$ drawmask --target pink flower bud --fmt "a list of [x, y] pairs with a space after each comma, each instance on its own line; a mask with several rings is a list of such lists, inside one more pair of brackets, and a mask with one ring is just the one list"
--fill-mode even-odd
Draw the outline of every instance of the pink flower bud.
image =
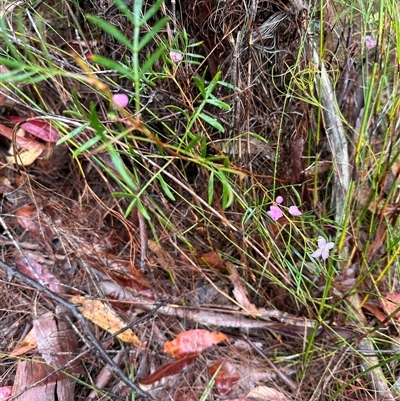
[[127, 106], [129, 102], [129, 99], [127, 95], [123, 94], [116, 94], [112, 96], [112, 100], [115, 106], [120, 107], [118, 108], [123, 108]]
[[181, 53], [174, 51], [170, 51], [169, 55], [171, 59], [174, 63], [178, 63], [183, 60], [183, 55]]

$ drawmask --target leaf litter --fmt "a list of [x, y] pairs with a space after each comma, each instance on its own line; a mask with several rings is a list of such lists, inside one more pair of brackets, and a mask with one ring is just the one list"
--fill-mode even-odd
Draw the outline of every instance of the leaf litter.
[[[285, 260], [297, 254], [298, 248], [275, 259], [267, 239], [253, 235], [252, 221], [237, 204], [224, 211], [215, 199], [225, 195], [216, 184], [213, 202], [207, 205], [204, 181], [210, 180], [209, 170], [201, 168], [168, 144], [187, 135], [181, 118], [161, 101], [174, 102], [174, 110], [192, 109], [185, 101], [199, 97], [188, 76], [196, 75], [187, 52], [172, 50], [165, 55], [171, 59], [175, 82], [156, 82], [156, 94], [149, 85], [149, 103], [142, 116], [159, 116], [162, 122], [174, 121], [174, 135], [161, 142], [157, 124], [148, 123], [157, 135], [145, 130], [141, 121], [129, 115], [129, 98], [111, 85], [110, 78], [60, 51], [53, 61], [62, 71], [84, 73], [96, 91], [63, 76], [61, 96], [57, 79], [23, 88], [33, 100], [46, 103], [42, 110], [52, 110], [68, 133], [77, 129], [78, 120], [65, 118], [64, 111], [81, 112], [92, 124], [70, 137], [60, 148], [53, 145], [61, 138], [53, 123], [40, 117], [17, 93], [23, 85], [1, 89], [0, 105], [6, 109], [0, 128], [2, 149], [0, 177], [2, 201], [1, 227], [3, 300], [1, 333], [4, 338], [0, 376], [5, 378], [4, 398], [10, 388], [23, 399], [60, 400], [96, 399], [108, 395], [112, 399], [126, 399], [132, 390], [142, 399], [199, 400], [215, 374], [215, 379], [207, 399], [252, 400], [330, 399], [338, 384], [349, 383], [344, 399], [367, 399], [375, 390], [360, 373], [358, 359], [340, 347], [358, 344], [361, 328], [349, 322], [347, 313], [337, 312], [322, 318], [314, 307], [293, 296], [297, 271], [285, 271]], [[203, 3], [190, 2], [181, 22], [190, 35], [201, 39], [211, 80], [220, 65], [224, 79], [235, 84], [235, 114], [229, 125], [230, 139], [220, 139], [225, 117], [214, 114], [217, 97], [203, 116], [214, 116], [218, 134], [196, 126], [208, 138], [202, 149], [215, 149], [215, 156], [229, 156], [229, 164], [237, 173], [241, 185], [250, 178], [253, 198], [264, 197], [275, 185], [302, 184], [298, 193], [281, 194], [299, 200], [311, 210], [311, 186], [302, 182], [307, 177], [323, 187], [327, 185], [322, 165], [331, 166], [331, 160], [316, 160], [314, 172], [304, 168], [306, 142], [311, 130], [320, 129], [309, 120], [308, 105], [293, 98], [283, 114], [278, 103], [301, 40], [299, 1], [283, 6], [269, 1], [260, 3], [248, 23], [252, 45], [242, 44], [232, 35], [247, 11], [239, 1], [220, 8], [211, 17]], [[384, 234], [395, 221], [389, 196], [399, 174], [396, 162], [388, 159], [389, 170], [378, 207], [367, 205], [368, 211], [388, 218], [379, 220], [379, 233], [372, 239], [367, 263], [379, 266], [377, 255], [386, 252]], [[309, 281], [306, 289], [319, 304], [326, 295], [331, 302], [347, 301], [349, 293], [359, 289], [358, 269], [347, 268], [332, 280], [332, 287], [325, 291], [326, 282], [303, 271]], [[384, 285], [379, 301], [367, 299], [362, 307], [392, 330], [398, 319], [398, 296], [379, 278], [371, 283]], [[281, 207], [273, 204], [269, 219], [262, 220], [275, 244], [279, 247], [282, 232], [299, 224], [284, 217]], [[315, 337], [318, 347], [296, 388], [283, 379], [285, 375], [293, 381], [302, 373], [304, 344]], [[118, 170], [117, 164], [96, 141], [103, 134], [123, 154], [126, 170]], [[175, 158], [172, 163], [161, 166], [148, 157], [157, 147]], [[120, 196], [127, 189], [120, 183], [124, 172], [134, 170], [137, 175], [132, 183], [136, 193]], [[108, 37], [102, 51], [125, 58], [124, 50]], [[45, 40], [71, 47], [70, 33], [53, 36], [50, 29]], [[107, 11], [107, 18], [115, 19], [130, 32], [114, 3]], [[329, 262], [332, 246], [326, 239], [318, 254]], [[371, 189], [366, 179], [358, 195], [363, 203]], [[96, 4], [87, 5], [84, 14], [105, 12]], [[296, 206], [290, 206], [287, 213], [299, 217], [305, 213]], [[153, 169], [166, 172], [158, 181], [149, 173]], [[129, 149], [133, 149], [138, 162], [125, 160]], [[365, 46], [373, 49], [375, 38], [365, 36]], [[252, 345], [239, 343], [244, 330]], [[315, 393], [320, 375], [325, 388]], [[332, 371], [325, 359], [339, 362]], [[1, 74], [13, 74], [7, 67], [0, 66]], [[260, 74], [256, 79], [250, 72], [253, 65]], [[85, 40], [85, 47], [97, 47], [91, 40]], [[28, 38], [25, 49], [36, 49]], [[104, 167], [114, 172], [114, 176], [105, 176]], [[136, 376], [144, 392], [130, 379]], [[218, 98], [229, 98], [222, 89]], [[270, 278], [279, 276], [282, 286]], [[274, 359], [273, 369], [265, 360]], [[140, 201], [130, 205], [130, 197]], [[10, 36], [9, 43], [20, 43]], [[73, 52], [83, 52], [80, 45]], [[354, 376], [361, 379], [353, 385]], [[349, 102], [344, 96], [339, 103]]]

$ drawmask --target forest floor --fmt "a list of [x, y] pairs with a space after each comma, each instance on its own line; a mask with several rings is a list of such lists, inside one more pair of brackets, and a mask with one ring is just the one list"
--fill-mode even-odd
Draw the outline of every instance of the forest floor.
[[0, 400], [39, 401], [99, 400], [250, 401], [400, 400], [400, 317], [399, 144], [400, 4], [394, 0], [347, 2], [328, 0], [311, 5], [301, 0], [186, 0], [149, 2], [141, 0], [56, 0], [32, 2], [1, 0], [0, 13]]

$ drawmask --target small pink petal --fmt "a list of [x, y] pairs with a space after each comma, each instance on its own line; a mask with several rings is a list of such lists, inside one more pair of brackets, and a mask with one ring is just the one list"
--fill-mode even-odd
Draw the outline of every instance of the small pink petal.
[[317, 258], [321, 256], [322, 255], [322, 251], [321, 249], [317, 249], [314, 253], [311, 254], [312, 257]]
[[112, 96], [112, 100], [115, 106], [122, 108], [126, 107], [128, 105], [129, 101], [129, 99], [127, 95], [123, 94], [116, 94]]
[[325, 260], [329, 257], [329, 251], [326, 249], [324, 249], [321, 254], [322, 259]]
[[171, 59], [174, 63], [178, 63], [183, 60], [183, 55], [181, 53], [174, 51], [170, 51], [169, 55]]
[[278, 206], [272, 205], [274, 206], [270, 206], [270, 211], [267, 212], [267, 213], [271, 218], [272, 220], [276, 221], [283, 216], [283, 214], [281, 210]]
[[297, 206], [290, 206], [289, 209], [289, 213], [293, 216], [299, 216], [303, 214], [300, 211]]
[[318, 247], [323, 249], [325, 247], [326, 243], [325, 237], [324, 239], [322, 236], [319, 236], [318, 239]]
[[332, 242], [328, 242], [327, 244], [326, 242], [325, 249], [329, 250], [333, 248], [334, 247], [334, 243]]
[[283, 197], [282, 196], [278, 196], [276, 199], [276, 203], [281, 204], [283, 201]]
[[377, 43], [377, 41], [376, 39], [371, 37], [372, 36], [367, 35], [364, 39], [365, 41], [365, 45], [367, 49], [367, 50], [371, 50], [376, 47]]

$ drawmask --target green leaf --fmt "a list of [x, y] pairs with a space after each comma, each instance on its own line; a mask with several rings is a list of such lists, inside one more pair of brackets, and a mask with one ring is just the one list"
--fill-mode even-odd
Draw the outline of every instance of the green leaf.
[[207, 97], [206, 96], [205, 87], [203, 79], [198, 78], [200, 77], [193, 76], [193, 80], [200, 92], [203, 98]]
[[206, 100], [207, 103], [215, 106], [225, 110], [230, 111], [231, 109], [231, 107], [226, 103], [215, 98], [211, 98]]
[[213, 118], [209, 116], [204, 114], [205, 113], [200, 113], [199, 116], [202, 119], [216, 129], [222, 133], [224, 132], [224, 127], [217, 121]]
[[147, 211], [147, 210], [140, 200], [141, 199], [137, 199], [137, 201], [136, 201], [139, 212], [141, 213], [146, 220], [151, 220], [150, 216]]
[[133, 191], [131, 192], [137, 192], [138, 188], [138, 185], [133, 181], [132, 176], [128, 171], [120, 156], [114, 147], [110, 145], [108, 148], [109, 153], [114, 166], [122, 178], [125, 185]]
[[155, 15], [160, 8], [164, 0], [157, 0], [152, 6], [145, 14], [142, 19], [143, 19], [143, 24], [148, 21], [149, 21], [149, 19]]
[[206, 94], [205, 98], [209, 98], [212, 92], [215, 88], [219, 82], [219, 79], [221, 75], [221, 71], [218, 71], [215, 75], [212, 80], [209, 84], [206, 89]]
[[122, 75], [127, 77], [132, 81], [134, 81], [135, 77], [132, 71], [126, 66], [99, 55], [93, 55], [92, 58], [93, 62], [97, 63], [107, 68], [108, 69], [112, 69], [117, 71]]
[[99, 135], [97, 135], [84, 143], [73, 152], [72, 156], [75, 158], [89, 149], [102, 139]]
[[[127, 4], [124, 2], [127, 0], [113, 0], [114, 3], [124, 15], [125, 15], [132, 25], [134, 25], [136, 20], [133, 15], [133, 14], [132, 10], [128, 9]], [[141, 1], [139, 1], [140, 3], [140, 10], [141, 8]], [[136, 2], [138, 0], [134, 1]]]
[[144, 35], [142, 39], [140, 40], [139, 45], [137, 51], [139, 51], [144, 47], [153, 39], [155, 35], [157, 35], [162, 28], [167, 24], [170, 19], [169, 17], [165, 17], [153, 24], [151, 31]]
[[158, 174], [157, 178], [166, 196], [173, 201], [177, 200], [171, 191], [169, 186], [165, 181], [161, 174]]
[[214, 171], [211, 171], [208, 183], [208, 197], [207, 201], [209, 205], [212, 205], [214, 194]]
[[62, 137], [56, 144], [57, 146], [61, 144], [66, 142], [77, 135], [89, 126], [91, 124], [88, 122], [78, 127], [72, 131], [68, 134]]
[[160, 58], [161, 54], [164, 50], [165, 49], [160, 48], [150, 56], [143, 65], [140, 73], [142, 77], [143, 74], [149, 71], [150, 71], [154, 63]]
[[119, 29], [100, 18], [96, 17], [92, 15], [87, 15], [87, 19], [115, 38], [118, 42], [125, 45], [129, 50], [133, 51], [133, 46], [132, 42], [128, 40], [125, 36]]

